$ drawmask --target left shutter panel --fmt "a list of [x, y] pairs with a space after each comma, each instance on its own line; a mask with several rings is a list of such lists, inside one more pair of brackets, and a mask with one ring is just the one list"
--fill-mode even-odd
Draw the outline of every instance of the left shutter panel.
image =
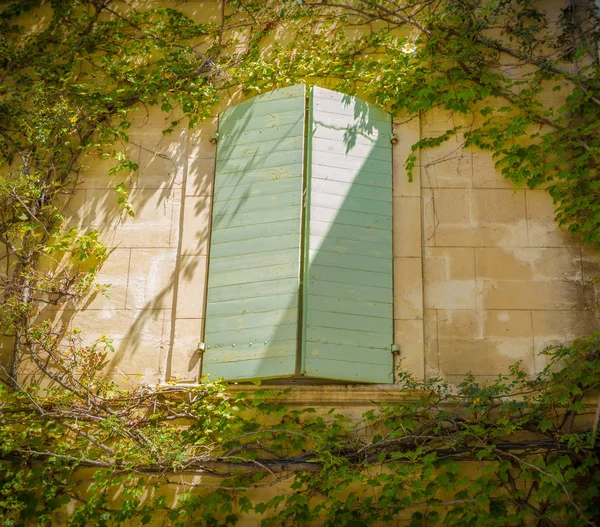
[[296, 369], [298, 321], [301, 223], [305, 119], [305, 86], [297, 85], [257, 96], [222, 113], [219, 118], [219, 136], [214, 191], [205, 334], [206, 349], [203, 358], [203, 375], [230, 380], [258, 379], [293, 375]]

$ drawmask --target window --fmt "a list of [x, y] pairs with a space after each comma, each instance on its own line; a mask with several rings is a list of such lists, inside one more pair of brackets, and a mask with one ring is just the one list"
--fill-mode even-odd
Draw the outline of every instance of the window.
[[305, 85], [296, 85], [255, 97], [224, 112], [220, 115], [210, 251], [203, 373], [233, 381], [298, 376], [364, 382], [392, 382], [393, 295], [392, 286], [392, 188], [391, 116], [360, 99], [321, 88], [312, 88], [307, 99]]

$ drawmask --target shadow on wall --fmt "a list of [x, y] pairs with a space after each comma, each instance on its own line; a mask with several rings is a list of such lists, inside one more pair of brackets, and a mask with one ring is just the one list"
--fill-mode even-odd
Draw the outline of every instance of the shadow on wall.
[[[169, 324], [177, 273], [176, 264], [179, 219], [178, 214], [183, 171], [181, 160], [185, 159], [186, 143], [186, 131], [174, 137], [163, 136], [160, 130], [167, 128], [161, 118], [149, 123], [145, 119], [132, 128], [131, 137], [134, 147], [127, 147], [130, 158], [139, 164], [139, 170], [129, 176], [108, 174], [115, 161], [94, 163], [82, 173], [83, 181], [66, 209], [69, 226], [80, 226], [83, 231], [98, 230], [102, 241], [109, 246], [109, 257], [100, 270], [97, 283], [110, 285], [107, 291], [107, 299], [100, 291], [89, 295], [82, 304], [75, 305], [68, 303], [56, 309], [45, 309], [38, 321], [51, 320], [56, 333], [60, 333], [68, 326], [79, 328], [83, 345], [90, 345], [101, 333], [112, 339], [116, 352], [110, 356], [109, 369], [122, 370], [128, 375], [152, 371], [146, 380], [156, 380], [161, 368], [161, 356], [165, 354], [165, 327]], [[114, 188], [118, 182], [125, 182], [130, 191], [129, 197], [135, 213], [134, 217], [128, 216], [118, 202], [119, 197]], [[198, 263], [190, 260], [179, 271], [185, 276], [193, 274]], [[26, 372], [33, 372], [32, 368], [25, 367]]]

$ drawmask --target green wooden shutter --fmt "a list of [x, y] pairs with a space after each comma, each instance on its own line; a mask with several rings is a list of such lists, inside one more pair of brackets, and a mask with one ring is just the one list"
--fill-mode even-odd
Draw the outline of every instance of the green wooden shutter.
[[302, 370], [306, 376], [333, 379], [384, 383], [393, 381], [391, 345], [393, 341], [392, 242], [392, 180], [391, 119], [390, 115], [359, 99], [321, 88], [311, 88], [308, 127], [307, 195], [308, 199], [305, 221], [305, 260], [304, 264]]
[[205, 335], [205, 352], [203, 356], [203, 375], [228, 379], [255, 379], [293, 375], [296, 370], [298, 342], [298, 319], [302, 200], [305, 122], [305, 86], [297, 85], [255, 97], [222, 113], [219, 118], [219, 136], [214, 192]]

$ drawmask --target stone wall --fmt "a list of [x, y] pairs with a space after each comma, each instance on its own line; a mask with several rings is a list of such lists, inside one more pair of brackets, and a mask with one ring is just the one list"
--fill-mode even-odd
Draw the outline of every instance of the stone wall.
[[[489, 153], [464, 148], [461, 136], [421, 155], [413, 183], [408, 181], [403, 164], [412, 144], [422, 137], [435, 135], [446, 130], [452, 117], [435, 111], [395, 126], [398, 142], [394, 147], [394, 337], [406, 367], [420, 377], [442, 374], [453, 383], [470, 371], [483, 379], [491, 379], [518, 359], [532, 373], [545, 365], [540, 353], [547, 345], [568, 340], [598, 328], [596, 311], [586, 309], [596, 301], [591, 280], [600, 273], [594, 248], [584, 247], [554, 224], [552, 200], [544, 190], [515, 189], [499, 175]], [[176, 116], [165, 116], [155, 109], [139, 111], [130, 132], [131, 143], [121, 146], [140, 165], [136, 173], [108, 176], [109, 162], [88, 158], [82, 181], [68, 207], [72, 224], [99, 230], [111, 253], [97, 280], [110, 285], [108, 298], [96, 293], [82, 309], [67, 311], [60, 315], [88, 339], [103, 333], [114, 340], [116, 351], [109, 366], [116, 377], [138, 376], [144, 382], [159, 383], [171, 380], [197, 382], [199, 370], [198, 342], [202, 341], [212, 192], [216, 147], [209, 141], [216, 130], [218, 112], [244, 99], [239, 93], [226, 94], [213, 116], [191, 131], [181, 127], [166, 136], [161, 133]], [[220, 21], [221, 3], [216, 1], [184, 2], [177, 7], [198, 20]], [[126, 216], [119, 208], [113, 186], [126, 180], [136, 217]]]

